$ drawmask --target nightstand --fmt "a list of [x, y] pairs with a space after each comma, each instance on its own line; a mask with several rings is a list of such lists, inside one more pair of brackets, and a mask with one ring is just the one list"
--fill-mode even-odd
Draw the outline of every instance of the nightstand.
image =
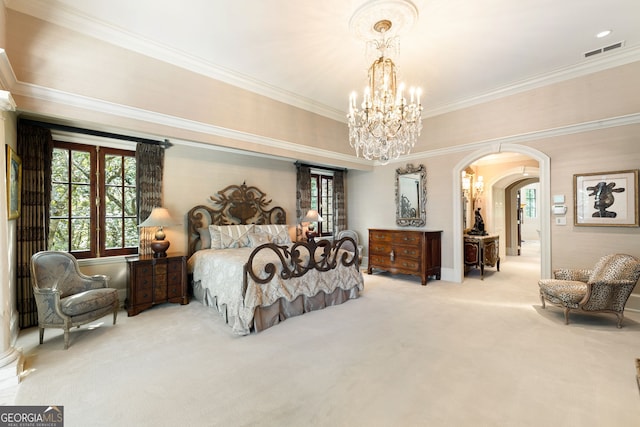
[[186, 263], [186, 255], [175, 253], [169, 253], [166, 257], [155, 258], [151, 255], [141, 255], [125, 257], [128, 265], [129, 275], [129, 280], [125, 305], [129, 316], [134, 316], [154, 305], [168, 302], [173, 303], [188, 304], [187, 274]]

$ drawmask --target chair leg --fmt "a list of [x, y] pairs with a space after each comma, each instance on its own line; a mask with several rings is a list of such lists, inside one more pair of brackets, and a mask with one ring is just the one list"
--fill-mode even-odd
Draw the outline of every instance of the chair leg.
[[541, 290], [540, 295], [540, 297], [542, 305], [543, 310], [544, 309], [546, 308], [544, 296]]
[[65, 346], [65, 350], [68, 349], [69, 345], [69, 329], [68, 327], [64, 329], [64, 336]]
[[44, 330], [43, 326], [42, 328], [41, 326], [39, 329], [39, 343], [42, 344], [43, 344]]
[[117, 306], [114, 310], [113, 315], [113, 325], [117, 324], [116, 323], [117, 316], [118, 310], [118, 309]]
[[570, 309], [569, 308], [565, 308], [564, 311], [565, 320], [565, 324], [568, 325], [569, 323], [569, 313]]
[[615, 313], [617, 317], [618, 321], [617, 322], [617, 327], [620, 328], [622, 327], [623, 315], [623, 313]]

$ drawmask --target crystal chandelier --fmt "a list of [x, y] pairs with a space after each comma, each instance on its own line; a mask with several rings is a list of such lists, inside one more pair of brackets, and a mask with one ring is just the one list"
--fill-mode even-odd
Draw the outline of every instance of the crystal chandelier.
[[348, 123], [350, 144], [356, 151], [356, 155], [369, 160], [379, 160], [383, 165], [403, 154], [408, 154], [415, 145], [422, 128], [421, 115], [422, 107], [420, 103], [421, 90], [412, 87], [409, 91], [409, 99], [406, 98], [404, 84], [396, 82], [396, 66], [386, 52], [390, 50], [398, 50], [398, 37], [386, 38], [385, 35], [392, 26], [391, 21], [385, 19], [375, 23], [373, 28], [380, 36], [380, 40], [375, 40], [369, 43], [378, 51], [378, 56], [368, 70], [368, 85], [364, 91], [362, 102], [358, 107], [356, 92], [351, 94], [349, 104]]

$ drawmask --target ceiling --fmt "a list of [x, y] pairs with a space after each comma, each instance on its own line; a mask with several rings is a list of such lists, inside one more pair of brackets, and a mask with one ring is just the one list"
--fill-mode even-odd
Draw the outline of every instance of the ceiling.
[[[349, 31], [350, 17], [366, 2], [362, 0], [297, 1], [293, 0], [187, 0], [178, 1], [134, 0], [4, 0], [8, 7], [110, 42], [294, 104], [311, 106], [327, 115], [344, 120], [349, 94], [353, 91], [363, 92], [368, 64], [363, 43]], [[412, 0], [418, 12], [416, 23], [400, 39], [400, 54], [396, 59], [401, 81], [422, 87], [425, 115], [431, 115], [523, 90], [640, 59], [640, 0]], [[584, 53], [624, 41], [622, 48], [585, 58]], [[599, 39], [595, 34], [606, 29], [613, 30], [609, 36]]]

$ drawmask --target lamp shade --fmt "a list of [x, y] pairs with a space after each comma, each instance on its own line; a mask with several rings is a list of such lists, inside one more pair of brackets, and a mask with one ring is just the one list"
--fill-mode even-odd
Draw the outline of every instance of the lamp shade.
[[153, 209], [148, 218], [138, 225], [140, 227], [157, 227], [177, 225], [177, 224], [173, 219], [166, 208], [157, 207]]
[[165, 234], [163, 230], [164, 226], [178, 225], [173, 219], [166, 208], [156, 207], [152, 211], [147, 219], [137, 226], [141, 228], [150, 227], [157, 227], [154, 240], [150, 242], [150, 246], [154, 253], [154, 257], [166, 257], [166, 252], [170, 245], [169, 241], [165, 239]]
[[302, 222], [322, 222], [323, 220], [322, 218], [316, 210], [309, 210], [305, 216], [301, 221]]

